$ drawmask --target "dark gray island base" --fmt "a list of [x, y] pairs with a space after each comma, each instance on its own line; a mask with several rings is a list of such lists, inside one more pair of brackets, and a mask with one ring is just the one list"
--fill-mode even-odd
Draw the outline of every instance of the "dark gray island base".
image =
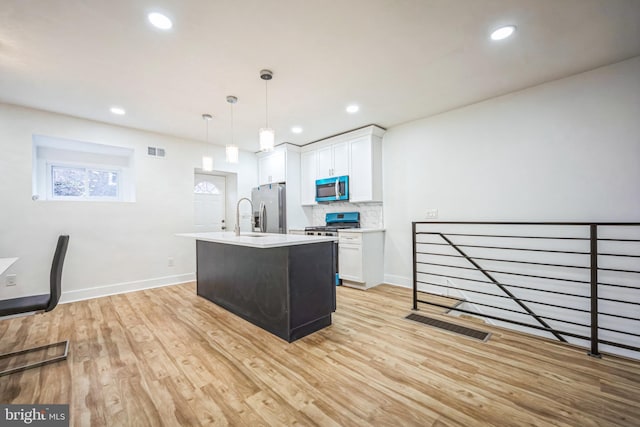
[[260, 248], [197, 240], [197, 294], [283, 339], [292, 342], [331, 324], [331, 313], [336, 309], [335, 275], [335, 242], [324, 242], [267, 248]]

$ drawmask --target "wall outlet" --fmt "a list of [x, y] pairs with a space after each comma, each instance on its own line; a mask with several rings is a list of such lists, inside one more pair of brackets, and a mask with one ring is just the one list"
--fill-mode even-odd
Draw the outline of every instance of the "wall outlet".
[[6, 276], [6, 286], [16, 286], [17, 284], [17, 275], [15, 274], [10, 274]]
[[426, 212], [426, 218], [429, 219], [437, 219], [438, 217], [438, 209], [428, 209]]
[[168, 257], [167, 263], [168, 267], [174, 267], [174, 258], [172, 257]]

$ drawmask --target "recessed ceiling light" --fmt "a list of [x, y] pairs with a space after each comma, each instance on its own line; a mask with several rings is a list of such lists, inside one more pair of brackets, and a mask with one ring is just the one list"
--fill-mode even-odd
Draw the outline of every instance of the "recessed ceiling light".
[[299, 126], [295, 126], [291, 128], [291, 130], [292, 132], [297, 134], [302, 133], [303, 129]]
[[148, 18], [149, 22], [157, 28], [164, 30], [168, 30], [172, 28], [172, 21], [166, 16], [160, 13], [156, 12], [148, 13]]
[[351, 105], [347, 106], [346, 110], [347, 112], [352, 114], [358, 112], [359, 110], [359, 106], [354, 104], [355, 105]]
[[501, 27], [493, 31], [490, 36], [493, 41], [502, 40], [507, 38], [513, 34], [516, 28], [515, 26], [511, 25], [507, 26]]
[[123, 108], [119, 107], [111, 107], [110, 109], [111, 113], [118, 115], [125, 115], [126, 113], [126, 112]]

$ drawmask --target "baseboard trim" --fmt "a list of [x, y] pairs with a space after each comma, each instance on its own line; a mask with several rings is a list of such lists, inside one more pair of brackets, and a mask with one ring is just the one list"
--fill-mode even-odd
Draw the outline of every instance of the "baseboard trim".
[[384, 276], [384, 283], [396, 286], [407, 288], [412, 288], [413, 284], [412, 279], [407, 277], [388, 274]]
[[59, 302], [61, 304], [84, 300], [101, 297], [125, 293], [148, 289], [180, 284], [195, 281], [196, 277], [195, 273], [186, 273], [177, 275], [120, 283], [103, 286], [92, 287], [78, 290], [63, 292]]

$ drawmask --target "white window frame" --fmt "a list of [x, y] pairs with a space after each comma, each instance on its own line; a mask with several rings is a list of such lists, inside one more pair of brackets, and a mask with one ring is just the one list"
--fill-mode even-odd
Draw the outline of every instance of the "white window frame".
[[[73, 163], [56, 161], [58, 162], [46, 162], [46, 177], [47, 199], [61, 201], [106, 201], [117, 202], [122, 200], [123, 170], [119, 167], [112, 167], [102, 164], [98, 165], [89, 163]], [[58, 196], [53, 193], [53, 179], [52, 175], [54, 167], [84, 169], [85, 173], [84, 181], [85, 187], [85, 194], [82, 196]], [[117, 183], [116, 196], [92, 196], [88, 195], [89, 184], [88, 179], [87, 170], [92, 170], [106, 172], [113, 172], [117, 173]]]

